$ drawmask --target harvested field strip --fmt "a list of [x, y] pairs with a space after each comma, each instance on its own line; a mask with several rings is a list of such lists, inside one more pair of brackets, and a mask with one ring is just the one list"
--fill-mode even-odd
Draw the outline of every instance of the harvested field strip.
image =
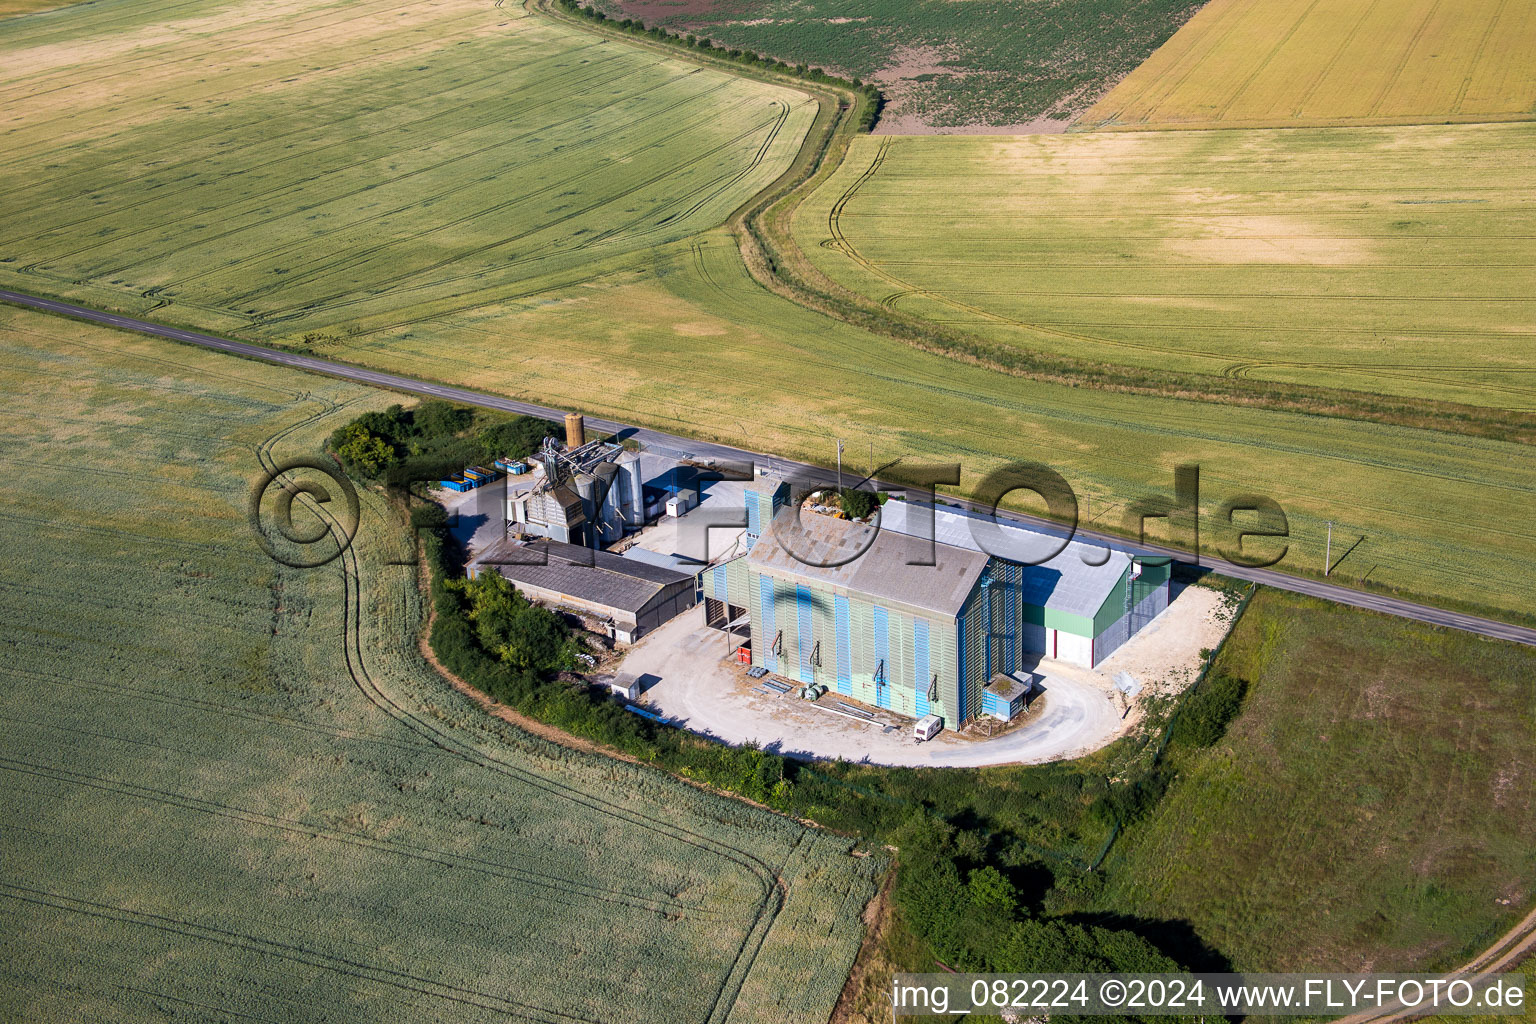
[[1536, 118], [1536, 71], [1529, 56], [1536, 41], [1536, 22], [1531, 5], [1504, 0], [1212, 0], [1167, 43], [1080, 118], [1077, 129], [1143, 129], [1394, 124], [1528, 120]]
[[1118, 526], [1126, 500], [1168, 492], [1175, 463], [1198, 462], [1212, 510], [1227, 494], [1261, 492], [1277, 498], [1291, 516], [1292, 544], [1280, 569], [1312, 574], [1322, 562], [1326, 519], [1349, 524], [1350, 537], [1369, 536], [1334, 573], [1335, 582], [1366, 579], [1452, 599], [1511, 601], [1510, 608], [1527, 608], [1533, 582], [1512, 552], [1536, 550], [1536, 527], [1522, 508], [1536, 493], [1526, 447], [1485, 439], [1237, 407], [1210, 407], [1025, 381], [833, 323], [764, 292], [742, 268], [734, 239], [722, 232], [629, 259], [593, 265], [583, 284], [549, 288], [521, 301], [488, 305], [473, 315], [407, 323], [337, 347], [343, 358], [375, 368], [544, 401], [557, 406], [798, 458], [827, 460], [829, 430], [864, 462], [872, 445], [875, 465], [900, 457], [917, 464], [960, 459], [965, 490], [1002, 462], [1033, 459], [1054, 466], [1072, 482], [1094, 525]]

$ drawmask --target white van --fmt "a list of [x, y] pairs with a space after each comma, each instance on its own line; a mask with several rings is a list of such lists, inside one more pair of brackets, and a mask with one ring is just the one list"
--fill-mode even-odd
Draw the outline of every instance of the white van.
[[931, 739], [942, 731], [944, 723], [940, 716], [929, 714], [918, 720], [914, 727], [914, 737], [917, 742], [923, 742]]

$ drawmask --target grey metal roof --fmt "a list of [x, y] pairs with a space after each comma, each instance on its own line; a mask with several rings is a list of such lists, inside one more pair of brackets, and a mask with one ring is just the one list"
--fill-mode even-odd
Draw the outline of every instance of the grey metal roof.
[[[1032, 529], [969, 511], [891, 500], [880, 509], [881, 530], [926, 537], [929, 533], [921, 512], [933, 510], [932, 535], [938, 543], [984, 552], [1023, 566], [1022, 592], [1025, 602], [1091, 619], [1121, 582], [1131, 554], [1118, 548], [1101, 546], [1073, 540], [1056, 555], [1041, 562], [1066, 537], [1066, 530]], [[1104, 558], [1103, 564], [1091, 564]]]
[[659, 552], [635, 545], [625, 550], [622, 554], [624, 558], [655, 566], [666, 568], [693, 577], [707, 567], [685, 559], [682, 555]]
[[672, 569], [616, 554], [538, 537], [522, 544], [505, 538], [490, 546], [469, 565], [473, 570], [495, 569], [512, 581], [636, 614], [663, 589], [677, 583], [692, 583], [693, 576]]
[[914, 537], [813, 513], [786, 508], [777, 515], [748, 555], [750, 565], [757, 571], [831, 585], [888, 602], [951, 616], [958, 613], [986, 566], [988, 558], [977, 551], [941, 544], [931, 545]]

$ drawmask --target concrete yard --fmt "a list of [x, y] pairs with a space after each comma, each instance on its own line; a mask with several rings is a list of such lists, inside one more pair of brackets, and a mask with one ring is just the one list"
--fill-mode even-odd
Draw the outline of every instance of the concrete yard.
[[[1044, 665], [1046, 694], [1037, 719], [993, 740], [972, 740], [947, 730], [923, 745], [912, 738], [912, 719], [881, 711], [877, 722], [858, 720], [816, 708], [796, 695], [798, 688], [780, 696], [746, 676], [746, 667], [727, 659], [725, 635], [704, 625], [702, 606], [668, 623], [636, 644], [622, 663], [622, 671], [639, 676], [647, 687], [641, 702], [677, 725], [729, 744], [753, 741], [774, 752], [804, 759], [837, 759], [906, 766], [968, 766], [1053, 760], [1101, 747], [1119, 734], [1119, 714], [1107, 685], [1099, 689], [1074, 678], [1054, 677]], [[844, 698], [832, 692], [816, 703], [830, 709]]]
[[457, 492], [441, 489], [434, 492], [434, 497], [443, 504], [448, 513], [450, 533], [471, 557], [506, 536], [506, 500], [510, 481], [519, 478], [499, 477], [490, 484], [467, 492]]
[[[798, 683], [789, 694], [776, 694], [746, 676], [746, 667], [729, 659], [725, 635], [706, 626], [699, 606], [668, 623], [632, 647], [619, 668], [641, 678], [646, 688], [641, 703], [676, 724], [731, 745], [752, 741], [773, 752], [804, 759], [842, 759], [898, 766], [971, 767], [1068, 759], [1099, 749], [1130, 730], [1140, 718], [1137, 700], [1128, 715], [1114, 685], [1115, 674], [1129, 671], [1142, 686], [1141, 697], [1181, 689], [1199, 665], [1199, 648], [1216, 646], [1230, 618], [1217, 591], [1192, 586], [1181, 591], [1163, 614], [1098, 669], [1090, 670], [1045, 658], [1032, 668], [1045, 693], [1015, 727], [993, 738], [961, 736], [948, 729], [927, 744], [914, 742], [911, 719], [882, 710], [872, 723], [825, 711], [798, 697]], [[833, 692], [815, 703], [829, 709], [845, 698]]]
[[[1130, 670], [1144, 686], [1142, 694], [1165, 693], [1197, 668], [1200, 647], [1213, 647], [1226, 627], [1218, 593], [1204, 588], [1185, 588], [1145, 632], [1095, 671], [1044, 658], [1032, 671], [1042, 680], [1044, 696], [1017, 726], [994, 738], [970, 738], [947, 729], [934, 740], [919, 745], [912, 738], [912, 719], [881, 711], [876, 722], [857, 720], [819, 709], [797, 696], [798, 684], [789, 694], [776, 694], [746, 676], [746, 667], [728, 659], [725, 635], [704, 625], [702, 608], [694, 608], [639, 641], [619, 666], [648, 685], [641, 702], [677, 725], [732, 745], [753, 741], [776, 753], [806, 759], [842, 759], [900, 766], [971, 767], [1013, 763], [1037, 763], [1079, 756], [1105, 746], [1129, 730], [1139, 718], [1133, 701], [1132, 713], [1122, 717], [1124, 705], [1114, 687], [1114, 674]], [[827, 709], [846, 699], [830, 692], [816, 703]]]

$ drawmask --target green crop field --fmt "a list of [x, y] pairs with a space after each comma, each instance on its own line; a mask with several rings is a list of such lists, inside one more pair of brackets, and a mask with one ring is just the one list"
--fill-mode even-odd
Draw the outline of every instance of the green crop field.
[[[346, 361], [535, 400], [774, 453], [830, 463], [838, 436], [877, 462], [955, 460], [965, 463], [962, 490], [1000, 463], [1033, 458], [1060, 470], [1079, 491], [1095, 524], [1119, 524], [1120, 510], [1133, 498], [1168, 493], [1174, 466], [1185, 461], [1203, 465], [1207, 515], [1224, 500], [1259, 490], [1280, 500], [1291, 516], [1291, 544], [1281, 569], [1315, 573], [1322, 567], [1325, 521], [1347, 538], [1333, 578], [1524, 615], [1536, 604], [1536, 529], [1525, 514], [1536, 491], [1536, 468], [1523, 445], [1236, 406], [1222, 407], [1037, 383], [948, 359], [828, 319], [776, 296], [748, 277], [735, 238], [706, 224], [724, 217], [724, 195], [672, 241], [673, 223], [642, 229], [621, 197], [556, 230], [547, 263], [490, 270], [491, 253], [437, 250], [425, 235], [436, 224], [507, 237], [543, 221], [524, 207], [483, 216], [505, 197], [468, 172], [434, 182], [364, 188], [378, 167], [353, 171], [355, 219], [377, 220], [343, 230], [311, 227], [308, 219], [342, 215], [323, 202], [346, 177], [314, 179], [314, 168], [341, 157], [325, 141], [357, 117], [370, 120], [373, 143], [422, 168], [438, 139], [453, 75], [495, 75], [475, 92], [484, 102], [587, 58], [633, 69], [627, 83], [669, 73], [694, 90], [715, 89], [744, 103], [798, 102], [799, 94], [734, 78], [540, 17], [447, 1], [439, 7], [411, 7], [387, 29], [361, 14], [346, 22], [360, 42], [329, 38], [324, 54], [355, 54], [341, 69], [319, 62], [310, 33], [294, 30], [292, 58], [268, 35], [264, 6], [188, 7], [214, 20], [130, 46], [153, 6], [113, 6], [114, 0], [53, 15], [49, 37], [25, 41], [1, 28], [13, 94], [34, 111], [0, 124], [33, 148], [0, 157], [0, 173], [17, 187], [4, 198], [0, 229], [32, 233], [0, 249], [0, 285], [56, 293], [242, 338], [305, 347]], [[507, 171], [500, 187], [527, 198], [533, 211], [580, 201], [561, 193], [602, 186], [654, 157], [642, 150], [615, 149], [606, 158], [562, 135], [524, 174]], [[201, 151], [232, 154], [214, 169], [149, 154], [174, 131]], [[215, 31], [223, 62], [212, 68], [173, 62], [151, 79], [145, 45], [164, 62], [209, 45], [195, 31]], [[57, 94], [51, 123], [19, 83], [24, 63], [46, 72]], [[659, 102], [646, 91], [602, 116], [616, 132]], [[263, 118], [286, 104], [311, 102], [333, 119], [330, 125]], [[385, 59], [374, 52], [387, 44], [412, 51], [378, 72], [379, 90], [355, 90], [357, 76]], [[541, 87], [550, 105], [527, 123], [579, 106], [593, 94]], [[291, 0], [286, 15], [302, 26], [340, 14]], [[1142, 136], [1073, 136], [1070, 142], [1134, 146]], [[162, 99], [173, 88], [182, 106], [211, 105], [190, 123]], [[744, 197], [772, 169], [760, 165], [732, 189]], [[732, 176], [758, 151], [735, 150], [719, 172]], [[55, 228], [27, 200], [54, 195]], [[487, 287], [452, 284], [449, 279], [478, 266]], [[1405, 203], [1402, 218], [1418, 221], [1441, 207]], [[409, 197], [425, 204], [396, 222], [387, 213]], [[520, 117], [516, 95], [484, 117]], [[266, 162], [251, 165], [233, 151], [258, 144]], [[787, 162], [786, 126], [768, 147]], [[964, 140], [898, 140], [901, 145], [972, 144]], [[83, 58], [98, 49], [106, 65], [86, 72]], [[632, 129], [643, 140], [670, 112]], [[683, 173], [656, 188], [694, 187]], [[541, 251], [513, 246], [512, 257], [536, 259]], [[162, 277], [181, 280], [145, 297]]]
[[1529, 357], [1536, 326], [1529, 238], [1536, 234], [1536, 125], [1489, 125], [1036, 137], [857, 139], [844, 165], [798, 210], [793, 228], [801, 248], [826, 275], [894, 309], [947, 324], [1019, 349], [1042, 350], [1110, 363], [1240, 376], [1513, 409], [1536, 409], [1536, 369]]
[[1151, 820], [1129, 831], [1106, 863], [1100, 906], [1116, 912], [1185, 920], [1243, 970], [1393, 970], [1457, 966], [1488, 946], [1527, 913], [1536, 890], [1536, 771], [1529, 755], [1536, 741], [1536, 650], [1267, 590], [1258, 594], [1223, 651], [1217, 667], [1251, 682], [1246, 705], [1221, 741], [1178, 762], [1178, 777]]
[[1142, 129], [1506, 121], [1536, 119], [1536, 6], [1517, 0], [1230, 0], [1212, 0], [1176, 35], [1082, 116], [1075, 127]]
[[0, 25], [0, 183], [5, 213], [0, 229], [0, 281], [17, 288], [76, 294], [124, 308], [153, 309], [222, 330], [251, 328], [275, 338], [429, 319], [538, 289], [533, 280], [579, 281], [592, 260], [679, 238], [715, 224], [787, 168], [815, 111], [806, 95], [740, 79], [477, 0], [244, 3], [102, 0], [91, 5]]
[[880, 858], [850, 856], [851, 842], [622, 762], [573, 752], [503, 725], [454, 692], [423, 663], [413, 644], [422, 604], [408, 547], [380, 500], [365, 492], [357, 541], [343, 560], [310, 571], [284, 568], [260, 552], [246, 519], [247, 492], [263, 461], [317, 453], [321, 437], [360, 411], [395, 399], [360, 387], [28, 313], [0, 308], [3, 393], [0, 601], [0, 834], [0, 1018], [7, 1020], [175, 1020], [580, 1021], [770, 1021], [826, 1019], [857, 950]]
[[890, 101], [879, 131], [896, 133], [964, 128], [1021, 126], [1041, 120], [1061, 127], [1142, 62], [1200, 7], [1204, 0], [1003, 0], [987, 4], [935, 0], [601, 0], [595, 5], [612, 16], [633, 18], [677, 32], [692, 33], [793, 63], [804, 63], [882, 83]]

